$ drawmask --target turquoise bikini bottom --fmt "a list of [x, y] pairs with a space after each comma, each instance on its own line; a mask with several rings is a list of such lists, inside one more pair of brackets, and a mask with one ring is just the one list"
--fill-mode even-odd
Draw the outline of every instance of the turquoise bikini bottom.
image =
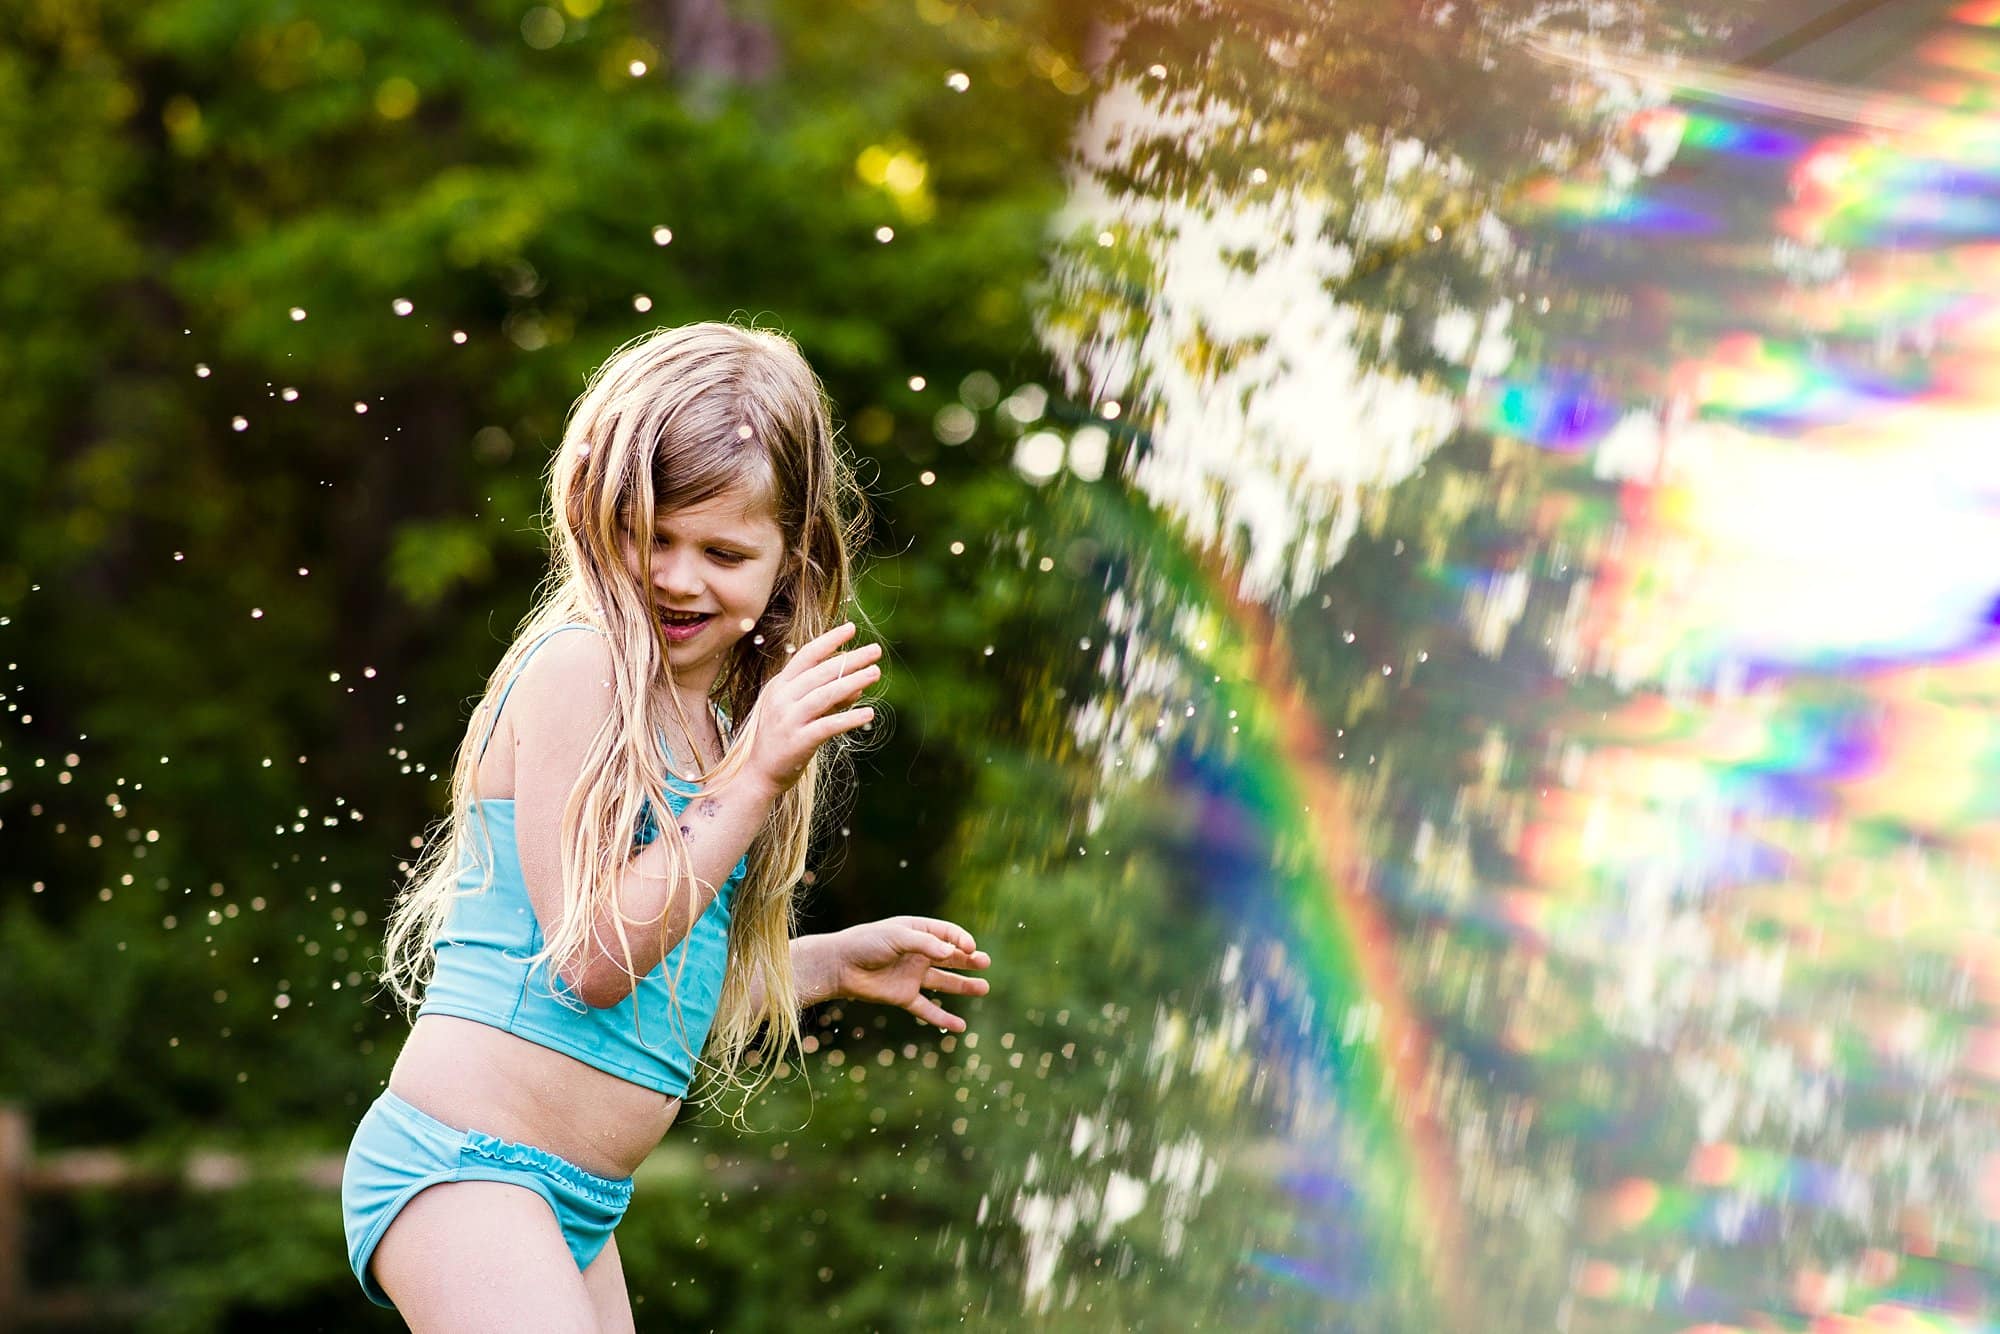
[[384, 1233], [402, 1208], [421, 1190], [438, 1183], [480, 1180], [518, 1184], [538, 1193], [549, 1203], [580, 1273], [604, 1248], [629, 1205], [634, 1182], [600, 1177], [544, 1149], [503, 1140], [483, 1132], [453, 1128], [385, 1089], [360, 1120], [345, 1161], [340, 1195], [351, 1265], [367, 1297], [378, 1306], [394, 1307], [369, 1270], [369, 1262]]

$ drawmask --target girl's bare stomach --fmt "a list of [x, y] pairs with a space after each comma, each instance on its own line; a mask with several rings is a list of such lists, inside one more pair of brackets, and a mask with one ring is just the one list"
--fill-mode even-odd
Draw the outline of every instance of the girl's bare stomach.
[[629, 1177], [658, 1144], [677, 1115], [681, 1098], [648, 1089], [496, 1028], [452, 1016], [431, 1014], [418, 1017], [391, 1073], [388, 1088], [399, 1097], [446, 1124], [545, 1149], [597, 1175], [615, 1179]]

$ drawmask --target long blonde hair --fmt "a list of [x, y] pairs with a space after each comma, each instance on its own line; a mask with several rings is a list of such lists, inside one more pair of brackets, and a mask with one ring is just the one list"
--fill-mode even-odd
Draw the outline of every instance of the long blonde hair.
[[[757, 630], [739, 640], [716, 680], [713, 696], [735, 723], [723, 761], [698, 781], [719, 787], [741, 771], [760, 721], [754, 706], [763, 685], [785, 665], [788, 650], [851, 618], [852, 558], [866, 531], [861, 493], [835, 445], [826, 394], [795, 344], [781, 334], [721, 323], [701, 323], [647, 334], [622, 346], [598, 368], [574, 406], [548, 473], [550, 572], [492, 674], [453, 761], [450, 813], [434, 828], [388, 918], [382, 981], [407, 1014], [418, 1006], [435, 964], [434, 946], [457, 895], [483, 892], [492, 880], [484, 838], [473, 837], [474, 778], [493, 703], [543, 633], [578, 622], [606, 631], [614, 665], [615, 710], [597, 734], [563, 813], [563, 912], [534, 961], [554, 975], [580, 975], [596, 919], [617, 921], [628, 976], [634, 956], [619, 913], [609, 911], [634, 848], [634, 831], [668, 780], [661, 739], [671, 716], [693, 737], [676, 692], [657, 689], [667, 679], [666, 642], [650, 590], [654, 514], [704, 502], [743, 482], [768, 489], [786, 545], [786, 559]], [[747, 876], [734, 897], [725, 980], [702, 1066], [720, 1084], [752, 1094], [768, 1083], [800, 1036], [790, 952], [796, 914], [794, 891], [804, 872], [818, 794], [849, 737], [823, 745], [750, 845]], [[662, 816], [657, 823], [683, 904], [697, 902], [695, 876], [676, 821]], [[486, 866], [479, 889], [460, 889], [461, 867]], [[634, 581], [625, 553], [635, 543], [641, 578]], [[763, 979], [763, 1003], [751, 1006], [751, 978]]]

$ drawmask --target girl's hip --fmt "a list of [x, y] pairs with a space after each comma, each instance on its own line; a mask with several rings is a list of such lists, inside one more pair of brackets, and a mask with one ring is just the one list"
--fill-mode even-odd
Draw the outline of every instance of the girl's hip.
[[544, 1149], [472, 1129], [451, 1126], [385, 1089], [357, 1124], [344, 1164], [340, 1198], [351, 1266], [370, 1300], [382, 1306], [391, 1304], [369, 1271], [369, 1261], [389, 1226], [416, 1193], [446, 1182], [484, 1180], [518, 1185], [539, 1194], [549, 1205], [580, 1271], [599, 1253], [630, 1204], [633, 1180], [602, 1177]]

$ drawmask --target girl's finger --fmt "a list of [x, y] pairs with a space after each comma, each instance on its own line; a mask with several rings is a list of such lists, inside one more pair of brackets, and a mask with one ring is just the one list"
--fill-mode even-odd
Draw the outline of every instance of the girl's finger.
[[870, 643], [832, 656], [811, 669], [800, 674], [796, 682], [799, 691], [806, 692], [855, 672], [874, 663], [882, 656], [882, 646], [878, 643]]
[[925, 989], [950, 994], [969, 996], [979, 996], [988, 994], [991, 985], [986, 979], [969, 977], [935, 967], [927, 971], [921, 986]]
[[880, 655], [880, 645], [870, 645], [863, 648], [840, 654], [806, 670], [791, 672], [790, 667], [765, 689], [773, 710], [804, 707], [815, 713], [824, 711], [830, 705], [822, 704], [814, 707], [807, 702], [815, 692], [829, 685], [843, 684], [854, 680], [875, 681], [880, 679], [882, 669], [874, 662]]
[[920, 995], [910, 1002], [905, 1008], [922, 1021], [955, 1033], [964, 1032], [967, 1026], [964, 1020], [947, 1012], [926, 997]]
[[941, 962], [957, 952], [950, 944], [925, 931], [912, 927], [902, 927], [897, 930], [895, 937], [897, 948], [905, 953], [922, 954]]
[[938, 967], [957, 969], [984, 969], [991, 964], [991, 956], [977, 949], [975, 940], [964, 928], [946, 920], [914, 916], [905, 916], [894, 919], [898, 924], [928, 933], [944, 942], [950, 949], [944, 956], [934, 956]]
[[978, 950], [970, 954], [955, 950], [950, 956], [938, 961], [938, 966], [955, 969], [984, 969], [991, 964], [990, 956]]
[[880, 678], [880, 669], [870, 666], [821, 686], [803, 696], [799, 704], [808, 717], [817, 717], [839, 705], [850, 702]]
[[809, 670], [823, 661], [842, 643], [857, 633], [857, 626], [851, 620], [833, 628], [802, 645], [793, 655], [781, 674], [794, 676]]
[[866, 725], [874, 719], [874, 709], [867, 707], [862, 707], [830, 715], [811, 724], [802, 732], [810, 745], [815, 747], [836, 736]]
[[969, 931], [949, 920], [918, 916], [906, 916], [898, 919], [900, 923], [928, 931], [954, 945], [963, 953], [970, 955], [977, 951], [976, 941]]

